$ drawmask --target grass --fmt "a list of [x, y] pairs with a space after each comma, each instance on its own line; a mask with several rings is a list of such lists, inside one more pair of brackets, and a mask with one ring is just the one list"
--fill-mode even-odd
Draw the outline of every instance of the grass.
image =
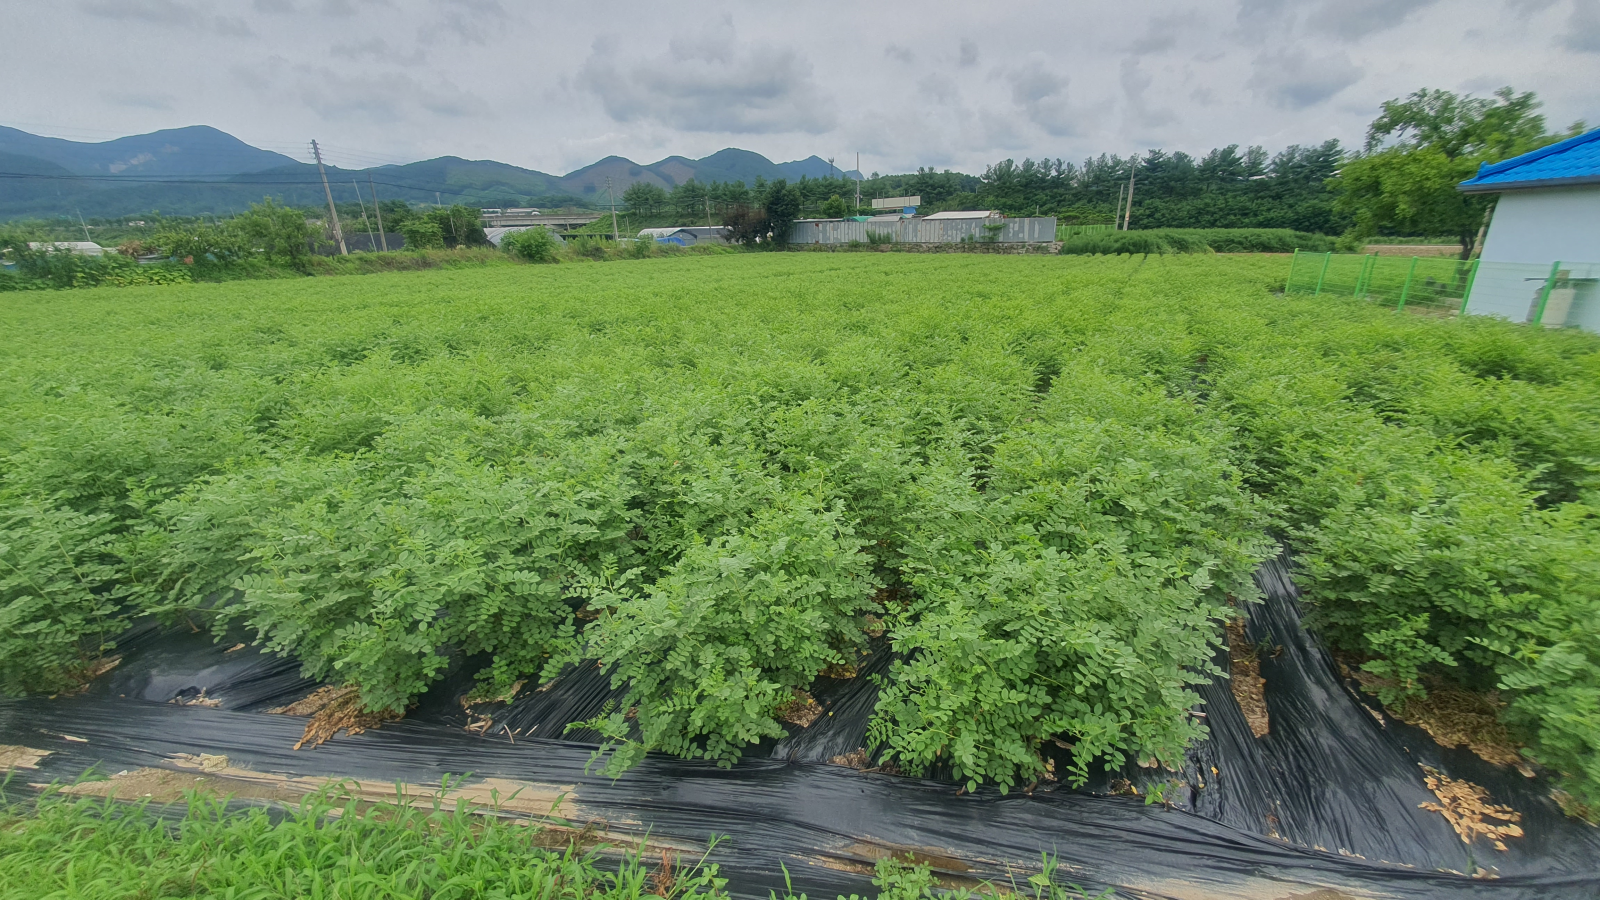
[[[333, 785], [291, 808], [242, 807], [195, 791], [173, 805], [71, 797], [48, 788], [42, 795], [13, 802], [0, 791], [0, 900], [108, 900], [193, 897], [377, 900], [381, 898], [538, 898], [548, 900], [723, 900], [730, 895], [715, 863], [632, 845], [607, 845], [559, 822], [544, 823], [498, 818], [491, 810], [352, 800]], [[883, 900], [957, 899], [1002, 893], [997, 887], [944, 891], [926, 866], [890, 858], [879, 861], [875, 882]], [[1053, 861], [1046, 857], [1044, 871], [1006, 892], [1038, 900], [1070, 900], [1089, 897], [1080, 887], [1055, 884]], [[785, 871], [783, 885], [773, 884], [773, 900], [799, 900]]]
[[1335, 240], [1328, 236], [1283, 229], [1197, 229], [1159, 228], [1127, 231], [1104, 230], [1079, 232], [1064, 237], [1060, 253], [1068, 255], [1157, 255], [1213, 252], [1224, 253], [1290, 253], [1297, 249], [1312, 251], [1333, 250]]
[[1252, 569], [1287, 541], [1318, 627], [1405, 703], [1439, 680], [1501, 695], [1505, 727], [1584, 804], [1600, 794], [1599, 656], [1600, 339], [1482, 320], [1412, 317], [1346, 298], [1281, 296], [1289, 260], [1264, 257], [1107, 257], [729, 253], [581, 264], [514, 265], [334, 278], [19, 294], [0, 301], [0, 417], [0, 686], [45, 692], [83, 675], [135, 613], [251, 627], [263, 646], [295, 655], [312, 675], [357, 685], [368, 708], [399, 711], [441, 676], [450, 651], [488, 660], [477, 677], [494, 692], [584, 659], [601, 662], [628, 698], [594, 726], [610, 736], [614, 771], [655, 750], [728, 762], [783, 730], [779, 710], [805, 704], [820, 671], [855, 662], [880, 622], [899, 652], [874, 713], [871, 740], [902, 768], [1010, 788], [1053, 774], [1080, 782], [1092, 767], [1179, 760], [1204, 727], [1187, 713], [1237, 605], [1253, 602]]
[[634, 848], [577, 845], [571, 833], [480, 815], [464, 807], [451, 811], [385, 803], [357, 803], [330, 789], [283, 813], [230, 806], [225, 800], [196, 794], [170, 808], [50, 794], [0, 809], [0, 898], [57, 898], [61, 900], [175, 897], [300, 898], [435, 898], [524, 897], [626, 900], [654, 896], [674, 900], [727, 897], [714, 864], [645, 861]]

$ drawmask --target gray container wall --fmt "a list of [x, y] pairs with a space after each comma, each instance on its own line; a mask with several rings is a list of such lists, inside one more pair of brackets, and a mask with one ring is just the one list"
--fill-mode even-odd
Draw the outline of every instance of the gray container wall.
[[958, 243], [964, 240], [1005, 243], [1041, 243], [1055, 241], [1057, 219], [1053, 217], [1004, 218], [1004, 228], [991, 238], [991, 232], [984, 227], [986, 220], [955, 220], [903, 219], [892, 222], [860, 222], [848, 220], [799, 221], [794, 224], [789, 241], [800, 244], [845, 244], [852, 241], [867, 242], [869, 231], [877, 235], [889, 234], [895, 242], [916, 243]]

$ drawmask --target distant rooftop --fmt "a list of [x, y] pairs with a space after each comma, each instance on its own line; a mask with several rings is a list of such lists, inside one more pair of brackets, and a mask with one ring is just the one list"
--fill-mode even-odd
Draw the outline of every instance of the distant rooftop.
[[1492, 192], [1528, 188], [1590, 184], [1600, 184], [1600, 128], [1498, 163], [1482, 165], [1476, 176], [1459, 184], [1458, 189], [1464, 192]]
[[59, 241], [55, 242], [29, 242], [28, 246], [30, 250], [48, 249], [71, 252], [86, 255], [100, 255], [104, 254], [104, 248], [97, 243], [86, 241]]
[[931, 220], [940, 220], [955, 219], [960, 220], [996, 217], [1000, 215], [997, 211], [989, 210], [967, 210], [963, 211], [950, 211], [935, 213], [924, 217]]

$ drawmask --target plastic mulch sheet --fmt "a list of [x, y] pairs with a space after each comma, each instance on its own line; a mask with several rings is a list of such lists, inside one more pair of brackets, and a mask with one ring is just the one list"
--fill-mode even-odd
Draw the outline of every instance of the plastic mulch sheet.
[[[1549, 782], [1481, 761], [1464, 749], [1442, 749], [1420, 730], [1382, 715], [1344, 684], [1326, 653], [1304, 629], [1286, 567], [1274, 562], [1258, 575], [1269, 600], [1252, 611], [1244, 635], [1251, 644], [1273, 648], [1258, 659], [1270, 729], [1257, 738], [1224, 678], [1201, 689], [1210, 738], [1193, 749], [1183, 772], [1129, 771], [1117, 776], [1145, 787], [1167, 780], [1166, 804], [1104, 794], [1112, 778], [1078, 792], [1057, 785], [1005, 796], [989, 790], [961, 796], [951, 783], [866, 772], [828, 762], [841, 756], [870, 767], [860, 750], [875, 696], [871, 674], [888, 666], [887, 654], [876, 656], [855, 679], [823, 682], [813, 693], [826, 712], [809, 726], [759, 748], [733, 769], [655, 756], [614, 782], [590, 765], [594, 748], [564, 726], [594, 716], [614, 694], [605, 676], [588, 667], [539, 689], [531, 687], [505, 707], [470, 715], [457, 701], [466, 680], [446, 679], [400, 722], [295, 752], [305, 719], [262, 713], [312, 691], [293, 662], [213, 642], [207, 635], [138, 633], [123, 639], [122, 661], [80, 697], [0, 702], [0, 743], [49, 751], [23, 781], [71, 780], [93, 764], [106, 774], [149, 767], [197, 775], [196, 759], [226, 784], [302, 787], [324, 777], [361, 779], [368, 786], [402, 784], [415, 794], [437, 789], [443, 775], [472, 773], [465, 783], [547, 800], [545, 806], [508, 804], [506, 814], [555, 815], [592, 833], [642, 836], [690, 855], [712, 835], [726, 836], [712, 854], [737, 894], [764, 898], [790, 874], [795, 890], [817, 898], [870, 892], [871, 864], [886, 854], [911, 852], [952, 885], [1025, 877], [1039, 870], [1042, 852], [1058, 857], [1057, 879], [1132, 897], [1336, 900], [1340, 897], [1600, 897], [1600, 830], [1564, 817], [1549, 796]], [[1516, 810], [1521, 837], [1463, 839], [1439, 811], [1424, 768], [1486, 790], [1486, 802]]]

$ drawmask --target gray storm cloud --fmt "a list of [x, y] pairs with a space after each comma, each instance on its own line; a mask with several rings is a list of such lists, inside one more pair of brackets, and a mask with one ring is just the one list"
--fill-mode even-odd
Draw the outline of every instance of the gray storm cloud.
[[619, 123], [650, 122], [685, 131], [736, 134], [764, 134], [778, 132], [820, 133], [835, 127], [837, 106], [812, 79], [812, 65], [796, 50], [761, 44], [744, 44], [725, 32], [670, 40], [666, 53], [638, 59], [606, 42], [599, 42], [579, 72], [581, 82], [600, 99], [606, 112]]

